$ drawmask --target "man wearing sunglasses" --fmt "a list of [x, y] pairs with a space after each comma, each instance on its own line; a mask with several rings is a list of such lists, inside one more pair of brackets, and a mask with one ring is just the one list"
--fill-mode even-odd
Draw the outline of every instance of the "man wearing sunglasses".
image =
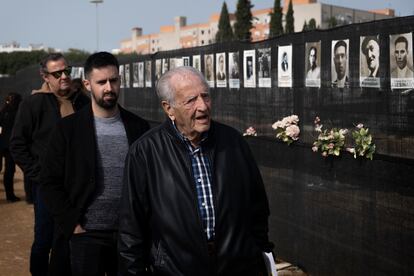
[[[45, 149], [48, 145], [49, 135], [59, 119], [73, 113], [89, 102], [88, 97], [80, 93], [71, 91], [71, 80], [70, 76], [71, 70], [62, 54], [58, 53], [52, 53], [44, 57], [40, 63], [40, 74], [44, 82], [41, 89], [35, 92], [24, 100], [20, 106], [10, 140], [10, 150], [15, 161], [23, 171], [26, 178], [28, 178], [32, 185], [34, 201], [35, 222], [34, 229], [34, 241], [31, 249], [30, 262], [30, 271], [34, 276], [39, 275], [43, 276], [48, 274], [49, 267], [49, 254], [51, 250], [53, 239], [53, 224], [51, 216], [45, 207], [41, 194], [39, 194], [39, 173], [43, 163]], [[50, 262], [51, 267], [54, 263], [53, 257]]]

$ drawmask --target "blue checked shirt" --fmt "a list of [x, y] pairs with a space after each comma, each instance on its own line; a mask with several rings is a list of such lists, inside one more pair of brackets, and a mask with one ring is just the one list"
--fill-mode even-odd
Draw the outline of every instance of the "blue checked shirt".
[[[212, 188], [212, 178], [211, 167], [209, 159], [206, 153], [204, 153], [202, 146], [194, 148], [189, 140], [179, 132], [177, 128], [175, 128], [177, 132], [186, 145], [191, 161], [192, 171], [197, 193], [198, 205], [199, 210], [203, 224], [204, 230], [207, 236], [207, 239], [210, 240], [214, 238], [215, 218], [213, 197]], [[202, 138], [201, 145], [207, 138], [207, 132], [203, 139]]]

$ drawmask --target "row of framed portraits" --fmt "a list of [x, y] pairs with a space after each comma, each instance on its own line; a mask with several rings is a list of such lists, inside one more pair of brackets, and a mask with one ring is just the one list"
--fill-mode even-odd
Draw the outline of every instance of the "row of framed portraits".
[[[266, 88], [272, 87], [272, 75], [276, 77], [276, 73], [272, 72], [271, 59], [272, 48], [267, 48], [229, 52], [223, 52], [200, 55], [155, 59], [154, 72], [155, 81], [159, 79], [165, 72], [179, 66], [192, 66], [203, 72], [210, 87], [227, 88], [240, 88], [240, 80], [243, 79], [243, 86], [247, 88], [261, 87]], [[414, 88], [413, 57], [412, 51], [413, 47], [413, 32], [390, 35], [389, 44], [389, 53], [390, 79], [391, 89], [407, 89]], [[379, 35], [360, 36], [359, 47], [359, 87], [380, 88], [381, 84], [381, 59], [385, 57], [381, 51]], [[349, 86], [349, 49], [350, 43], [349, 39], [331, 40], [331, 86], [340, 88]], [[126, 88], [135, 87], [139, 88], [152, 87], [152, 60], [148, 60], [129, 64], [120, 65], [121, 87]], [[321, 41], [305, 43], [305, 52], [302, 57], [305, 61], [304, 72], [305, 76], [304, 85], [308, 87], [321, 87], [321, 71], [326, 68], [321, 68]], [[293, 74], [292, 45], [278, 46], [277, 64], [277, 87], [292, 87]], [[240, 67], [242, 57], [242, 69]]]

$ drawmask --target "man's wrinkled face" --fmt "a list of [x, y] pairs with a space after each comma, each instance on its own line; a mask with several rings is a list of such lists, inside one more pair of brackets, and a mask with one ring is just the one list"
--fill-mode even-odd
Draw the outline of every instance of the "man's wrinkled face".
[[335, 69], [336, 70], [338, 79], [342, 79], [345, 76], [346, 72], [347, 61], [346, 48], [343, 46], [338, 46], [340, 47], [336, 48], [334, 55], [334, 59]]
[[[43, 76], [44, 81], [48, 83], [49, 87], [52, 92], [57, 93], [62, 96], [66, 95], [70, 90], [71, 84], [71, 80], [70, 75], [64, 70], [68, 68], [65, 59], [62, 58], [55, 61], [51, 60], [46, 63], [46, 68], [47, 72], [44, 73]], [[57, 71], [61, 77], [55, 77]]]
[[370, 40], [367, 44], [365, 49], [364, 50], [368, 67], [371, 72], [375, 71], [378, 68], [379, 64], [379, 53], [380, 51], [378, 43], [374, 40]]
[[191, 141], [200, 139], [201, 134], [209, 130], [211, 121], [211, 101], [208, 89], [199, 78], [199, 76], [192, 74], [187, 74], [186, 76], [178, 75], [172, 77], [171, 84], [175, 87], [175, 91], [174, 103], [170, 105], [168, 112], [170, 118], [175, 121], [177, 128]]
[[397, 65], [400, 69], [403, 69], [407, 64], [407, 54], [408, 56], [407, 46], [405, 42], [398, 42], [395, 46], [395, 57]]
[[94, 102], [100, 107], [107, 110], [112, 110], [116, 106], [120, 91], [120, 78], [117, 66], [110, 65], [105, 67], [99, 68], [94, 68], [91, 72], [88, 79], [87, 78], [84, 82], [86, 89], [91, 92], [92, 100]]

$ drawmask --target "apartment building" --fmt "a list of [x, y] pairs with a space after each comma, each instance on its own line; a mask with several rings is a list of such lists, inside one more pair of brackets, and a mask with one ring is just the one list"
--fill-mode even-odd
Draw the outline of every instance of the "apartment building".
[[[174, 25], [162, 26], [159, 33], [144, 35], [142, 28], [137, 27], [132, 29], [131, 37], [121, 41], [120, 52], [125, 53], [151, 54], [159, 51], [163, 51], [207, 45], [215, 42], [215, 36], [218, 29], [219, 13], [214, 13], [210, 17], [208, 22], [204, 23], [187, 25], [185, 16], [174, 17]], [[304, 23], [313, 18], [319, 28], [324, 29], [328, 28], [330, 19], [334, 17], [339, 25], [364, 22], [377, 20], [394, 17], [395, 13], [393, 9], [382, 9], [366, 11], [320, 3], [315, 0], [292, 0], [295, 22], [295, 31], [301, 31]], [[269, 9], [252, 10], [253, 17], [252, 40], [257, 41], [268, 39], [269, 32], [270, 14], [274, 8], [268, 8]], [[288, 8], [289, 1], [285, 0], [282, 13], [285, 15]], [[235, 15], [230, 13], [230, 21], [232, 25], [235, 23]]]

